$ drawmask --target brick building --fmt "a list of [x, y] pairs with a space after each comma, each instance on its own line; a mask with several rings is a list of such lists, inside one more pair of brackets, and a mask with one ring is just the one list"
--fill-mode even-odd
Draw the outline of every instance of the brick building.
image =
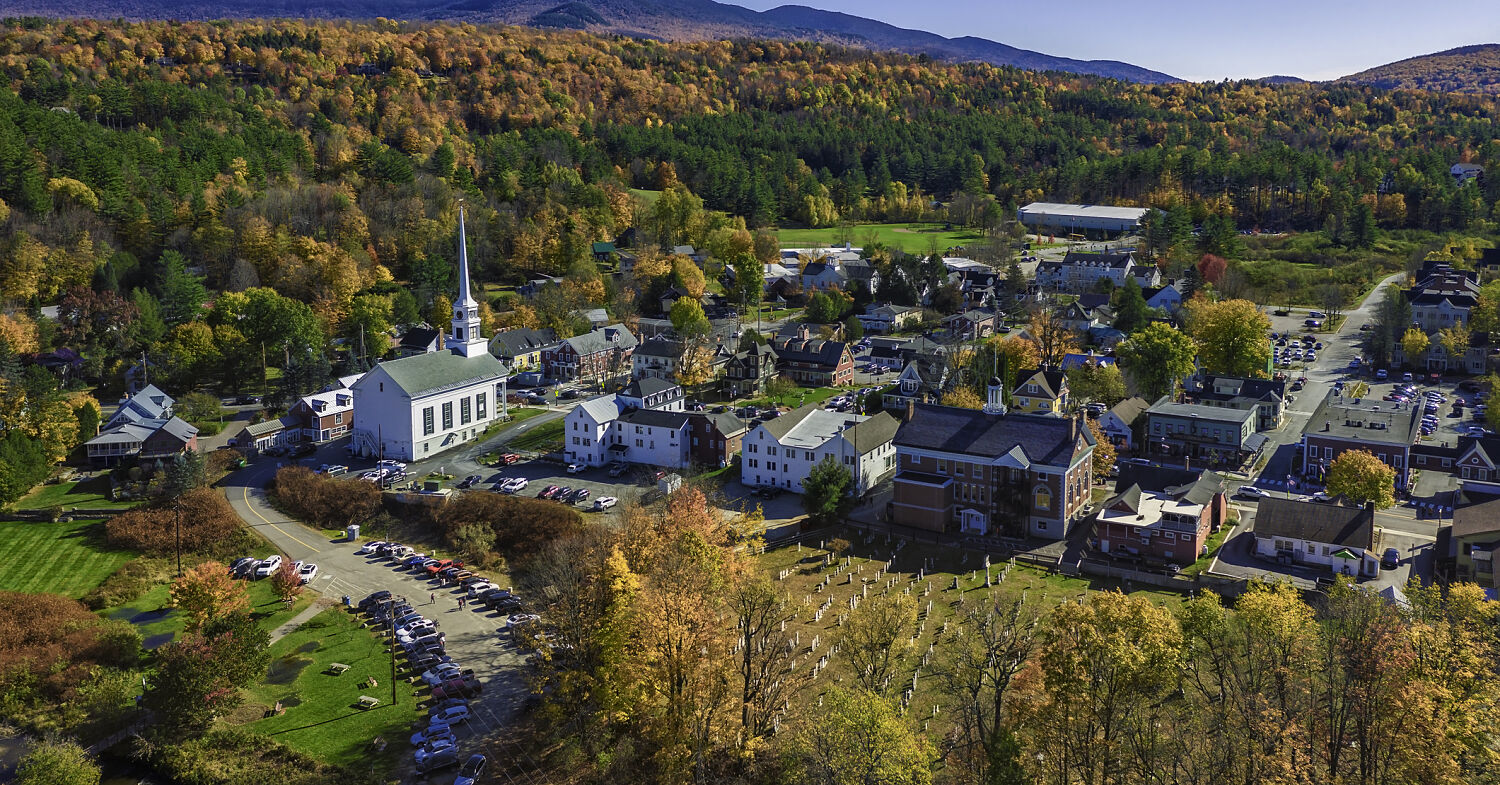
[[1303, 432], [1301, 469], [1304, 475], [1319, 476], [1345, 450], [1367, 450], [1396, 470], [1396, 488], [1405, 489], [1409, 472], [1412, 446], [1416, 443], [1421, 425], [1422, 407], [1396, 402], [1362, 400], [1358, 402], [1335, 395], [1331, 390], [1307, 422]]
[[1138, 557], [1148, 562], [1191, 564], [1204, 553], [1208, 536], [1224, 524], [1227, 512], [1224, 479], [1213, 472], [1197, 472], [1168, 468], [1130, 465], [1122, 469], [1115, 496], [1104, 502], [1095, 517], [1094, 542], [1100, 553]]

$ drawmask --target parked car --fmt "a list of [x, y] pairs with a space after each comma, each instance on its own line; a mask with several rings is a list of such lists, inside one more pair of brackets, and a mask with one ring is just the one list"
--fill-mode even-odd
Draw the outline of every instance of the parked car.
[[472, 487], [481, 481], [482, 477], [479, 475], [475, 474], [466, 477], [456, 486], [461, 489], [467, 489]]
[[380, 547], [388, 544], [384, 541], [372, 541], [364, 544], [356, 550], [356, 555], [368, 555], [377, 552]]
[[474, 754], [463, 764], [458, 775], [455, 779], [453, 785], [474, 785], [485, 770], [487, 763], [487, 758], [482, 754]]
[[392, 597], [392, 593], [388, 590], [380, 590], [369, 595], [359, 601], [358, 608], [363, 611], [372, 608]]
[[1375, 376], [1374, 378], [1378, 381], [1385, 381], [1388, 377], [1388, 371], [1385, 369], [1379, 369], [1375, 371]]
[[602, 496], [595, 499], [593, 507], [594, 510], [602, 511], [616, 506], [618, 502], [617, 498], [612, 496]]
[[1316, 319], [1321, 319], [1326, 318], [1326, 314], [1321, 311], [1314, 310], [1309, 312], [1309, 316]]
[[440, 559], [436, 563], [428, 565], [424, 571], [430, 576], [435, 576], [442, 571], [454, 565], [453, 559]]
[[587, 467], [582, 464], [574, 463], [569, 463], [566, 468], [567, 473], [572, 474], [579, 474], [586, 470]]
[[537, 497], [543, 499], [550, 499], [554, 497], [561, 488], [556, 485], [549, 485], [538, 493]]
[[572, 503], [581, 503], [586, 501], [590, 496], [591, 492], [586, 488], [580, 488], [575, 492], [573, 497], [571, 500]]
[[309, 563], [303, 563], [298, 568], [298, 573], [301, 584], [306, 584], [312, 581], [316, 577], [319, 568], [317, 564]]
[[419, 747], [425, 746], [432, 740], [455, 736], [451, 727], [444, 723], [430, 723], [427, 728], [416, 732], [411, 737], [412, 746]]
[[572, 494], [573, 490], [570, 486], [562, 486], [551, 498], [560, 501], [564, 501]]
[[499, 464], [508, 466], [518, 462], [521, 460], [521, 455], [514, 453], [505, 453], [500, 455], [498, 461]]
[[1270, 492], [1252, 485], [1241, 485], [1235, 495], [1248, 498], [1267, 498], [1271, 496]]
[[497, 588], [494, 584], [488, 581], [477, 581], [469, 584], [466, 588], [466, 592], [469, 597], [479, 597], [489, 590]]
[[627, 471], [627, 467], [624, 463], [613, 463], [606, 474], [612, 478], [617, 478], [623, 475]]
[[1393, 547], [1385, 550], [1382, 556], [1381, 563], [1382, 568], [1389, 569], [1394, 569], [1398, 567], [1400, 562], [1400, 551]]
[[436, 701], [454, 697], [470, 698], [482, 692], [482, 684], [471, 674], [465, 677], [446, 680], [432, 688], [432, 696]]
[[279, 554], [275, 554], [260, 563], [256, 568], [254, 574], [256, 578], [268, 578], [280, 569], [283, 559]]
[[466, 673], [472, 676], [473, 670], [463, 668], [455, 663], [447, 663], [436, 666], [420, 675], [421, 680], [430, 686], [434, 686], [453, 679], [462, 679]]
[[456, 747], [450, 746], [424, 756], [419, 753], [416, 763], [416, 770], [420, 773], [426, 773], [459, 765], [458, 753]]

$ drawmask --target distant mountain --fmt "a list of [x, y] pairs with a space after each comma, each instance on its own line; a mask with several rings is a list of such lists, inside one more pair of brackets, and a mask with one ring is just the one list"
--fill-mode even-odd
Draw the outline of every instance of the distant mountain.
[[710, 0], [576, 0], [559, 4], [557, 0], [328, 0], [315, 3], [305, 0], [0, 0], [0, 16], [25, 16], [200, 20], [227, 18], [389, 18], [503, 23], [548, 28], [562, 28], [675, 40], [701, 40], [745, 37], [802, 40], [919, 54], [952, 61], [977, 61], [1028, 69], [1090, 74], [1143, 83], [1179, 82], [1175, 77], [1123, 62], [1107, 60], [1082, 60], [1053, 56], [971, 36], [950, 39], [932, 33], [902, 28], [857, 16], [794, 5], [781, 6], [762, 12]]
[[1307, 84], [1308, 81], [1299, 77], [1284, 75], [1274, 75], [1254, 80], [1271, 85], [1296, 84]]
[[1337, 81], [1359, 83], [1390, 89], [1401, 88], [1460, 93], [1500, 95], [1500, 44], [1481, 44], [1410, 58], [1370, 69], [1344, 77]]

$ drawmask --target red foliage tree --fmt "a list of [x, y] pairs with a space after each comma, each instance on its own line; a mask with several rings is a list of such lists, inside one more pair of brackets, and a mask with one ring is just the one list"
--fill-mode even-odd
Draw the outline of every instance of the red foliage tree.
[[1198, 270], [1203, 280], [1211, 284], [1218, 285], [1227, 269], [1227, 262], [1224, 258], [1211, 254], [1204, 254], [1200, 259], [1197, 265]]

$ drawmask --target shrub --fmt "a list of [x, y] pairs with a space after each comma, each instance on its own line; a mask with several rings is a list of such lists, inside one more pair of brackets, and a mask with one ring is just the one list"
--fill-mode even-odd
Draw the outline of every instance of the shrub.
[[364, 522], [379, 512], [382, 498], [381, 491], [373, 484], [356, 479], [332, 477], [316, 474], [304, 467], [290, 466], [278, 471], [274, 481], [273, 490], [278, 505], [292, 516], [322, 528], [342, 528], [352, 524]]
[[114, 517], [106, 525], [107, 540], [112, 545], [161, 556], [175, 553], [180, 512], [181, 546], [184, 552], [220, 556], [227, 556], [243, 552], [250, 546], [250, 534], [225, 498], [212, 489], [199, 489], [187, 492], [174, 501], [163, 501], [148, 507], [138, 508]]
[[162, 561], [151, 558], [138, 558], [125, 563], [101, 584], [86, 594], [81, 600], [88, 608], [96, 611], [125, 604], [134, 600], [158, 583], [165, 579], [168, 572]]
[[140, 633], [129, 624], [100, 619], [79, 602], [59, 595], [0, 592], [0, 607], [6, 608], [6, 614], [0, 614], [0, 713], [14, 719], [24, 716], [40, 704], [57, 705], [75, 701], [79, 687], [87, 683], [96, 668], [128, 669], [136, 665], [141, 643]]
[[474, 561], [483, 561], [491, 551], [497, 551], [512, 563], [524, 561], [539, 552], [550, 542], [574, 536], [582, 527], [582, 516], [573, 508], [540, 499], [484, 493], [472, 493], [463, 495], [442, 507], [438, 514], [438, 521], [449, 544]]

